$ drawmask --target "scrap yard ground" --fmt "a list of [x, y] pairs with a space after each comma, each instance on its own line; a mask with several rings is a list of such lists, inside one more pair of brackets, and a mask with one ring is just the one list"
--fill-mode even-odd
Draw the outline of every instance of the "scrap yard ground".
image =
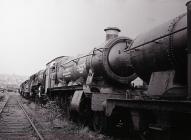
[[[35, 104], [34, 102], [27, 100], [23, 98], [17, 93], [9, 92], [10, 93], [6, 92], [1, 94], [0, 110], [2, 110], [2, 112], [0, 115], [0, 128], [1, 128], [5, 129], [0, 131], [1, 135], [0, 134], [0, 139], [4, 140], [5, 139], [10, 139], [19, 140], [21, 139], [26, 140], [24, 139], [31, 140], [38, 139], [35, 135], [33, 131], [32, 134], [28, 135], [32, 128], [29, 128], [28, 124], [26, 125], [26, 120], [24, 117], [23, 113], [20, 108], [16, 105], [17, 100], [21, 103], [25, 110], [43, 138], [43, 139], [48, 140], [63, 140], [61, 139], [68, 140], [113, 140], [124, 139], [122, 138], [116, 138], [97, 133], [92, 131], [87, 127], [82, 125], [78, 125], [72, 122], [65, 118], [63, 113], [61, 109], [54, 103], [56, 102], [51, 102], [51, 101], [45, 105]], [[23, 127], [17, 123], [19, 123], [23, 124], [27, 126]], [[7, 103], [9, 108], [5, 109], [7, 105]], [[4, 120], [6, 120], [9, 119], [8, 123]], [[8, 132], [5, 132], [7, 128]], [[13, 120], [14, 124], [11, 123]], [[10, 126], [10, 124], [15, 126]], [[4, 113], [5, 115], [2, 114]]]

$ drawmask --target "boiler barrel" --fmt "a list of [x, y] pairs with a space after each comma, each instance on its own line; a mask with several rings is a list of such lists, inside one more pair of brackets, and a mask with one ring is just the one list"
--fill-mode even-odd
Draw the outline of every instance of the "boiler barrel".
[[161, 25], [155, 28], [150, 31], [140, 35], [135, 39], [130, 49], [126, 50], [127, 55], [126, 58], [127, 63], [125, 64], [134, 68], [134, 70], [143, 80], [148, 81], [152, 72], [159, 71], [174, 69], [181, 73], [186, 73], [186, 51], [187, 45], [186, 47], [187, 37], [187, 19], [186, 14], [183, 14], [173, 19], [168, 22]]

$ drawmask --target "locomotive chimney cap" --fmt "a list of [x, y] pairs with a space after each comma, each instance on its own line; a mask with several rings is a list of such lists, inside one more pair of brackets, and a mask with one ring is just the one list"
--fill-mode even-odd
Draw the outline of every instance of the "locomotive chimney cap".
[[116, 38], [116, 36], [117, 38], [120, 31], [120, 29], [116, 27], [108, 27], [103, 30], [106, 32], [106, 41], [112, 39]]
[[120, 32], [121, 30], [119, 28], [115, 27], [108, 27], [104, 29], [104, 31], [113, 30]]

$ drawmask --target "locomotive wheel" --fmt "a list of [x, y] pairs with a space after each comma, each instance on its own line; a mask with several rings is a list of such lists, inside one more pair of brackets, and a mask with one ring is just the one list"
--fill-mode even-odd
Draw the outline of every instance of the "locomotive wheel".
[[41, 93], [42, 89], [41, 85], [40, 85], [37, 90], [37, 94], [40, 99], [41, 97]]
[[56, 104], [61, 107], [61, 97], [58, 95], [56, 95], [55, 98]]
[[66, 118], [70, 119], [70, 105], [69, 100], [68, 102], [66, 98], [68, 97], [64, 96], [61, 96], [61, 107], [63, 110], [66, 117]]
[[35, 97], [35, 102], [36, 104], [40, 104], [39, 96], [37, 94]]
[[80, 122], [80, 117], [78, 113], [79, 112], [74, 111], [70, 111], [70, 120], [76, 123], [77, 124], [81, 123]]
[[67, 105], [65, 111], [66, 116], [69, 120], [71, 116], [69, 115], [71, 114], [70, 111], [70, 107], [71, 106]]
[[107, 124], [107, 120], [106, 116], [104, 116], [103, 112], [95, 112], [93, 113], [92, 124], [93, 130], [101, 133], [105, 133], [106, 132]]

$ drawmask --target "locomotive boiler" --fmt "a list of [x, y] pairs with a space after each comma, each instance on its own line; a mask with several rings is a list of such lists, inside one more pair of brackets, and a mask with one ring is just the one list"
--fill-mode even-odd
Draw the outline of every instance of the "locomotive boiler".
[[41, 93], [44, 93], [44, 70], [40, 70], [40, 71], [36, 73], [31, 76], [30, 77], [29, 82], [30, 80], [30, 97], [35, 98], [35, 97], [37, 94], [39, 98], [40, 97], [44, 95]]
[[43, 70], [41, 70], [36, 73], [32, 75], [25, 81], [20, 85], [20, 90], [19, 90], [21, 95], [26, 98], [31, 98], [29, 99], [35, 100], [35, 98], [40, 98], [45, 100], [46, 96], [45, 98], [45, 91], [44, 93], [45, 86], [44, 88], [45, 84], [45, 73], [44, 75], [45, 71]]
[[[148, 95], [154, 95], [170, 97], [175, 98], [176, 96], [180, 99], [182, 97], [186, 97], [187, 69], [187, 29], [186, 31], [187, 25], [187, 17], [185, 13], [159, 26], [148, 32], [138, 36], [134, 41], [130, 48], [126, 49], [127, 55], [126, 59], [127, 63], [125, 63], [133, 68], [135, 73], [145, 81], [149, 83], [148, 91]], [[176, 94], [174, 90], [178, 91]], [[160, 86], [160, 88], [157, 87]]]
[[[106, 40], [103, 45], [101, 45], [97, 50], [96, 48], [92, 50], [89, 54], [85, 55], [81, 55], [75, 58], [66, 56], [64, 56], [56, 58], [47, 64], [47, 75], [53, 75], [47, 77], [51, 79], [50, 77], [54, 78], [54, 81], [57, 81], [57, 85], [56, 82], [53, 87], [67, 86], [76, 85], [82, 85], [86, 83], [86, 85], [90, 85], [92, 84], [95, 77], [98, 77], [103, 79], [101, 80], [97, 80], [97, 82], [102, 81], [108, 78], [107, 82], [120, 84], [125, 85], [129, 84], [136, 76], [134, 73], [129, 76], [128, 73], [124, 72], [125, 67], [124, 66], [124, 62], [119, 60], [118, 65], [119, 70], [114, 72], [111, 66], [115, 67], [116, 63], [115, 56], [118, 60], [118, 54], [115, 54], [115, 51], [119, 51], [117, 52], [121, 54], [121, 56], [125, 56], [124, 49], [129, 47], [129, 46], [132, 41], [130, 38], [122, 37], [118, 37], [118, 32], [120, 32], [121, 31], [117, 28], [107, 28], [106, 30], [105, 28], [106, 34]], [[100, 92], [101, 89], [95, 87], [94, 91], [95, 90], [96, 90]], [[47, 87], [51, 87], [50, 83], [51, 82], [47, 83]], [[99, 84], [102, 85], [104, 84]]]
[[20, 90], [19, 88], [20, 95], [24, 97], [28, 97], [30, 92], [29, 87], [29, 80], [24, 81], [20, 86]]
[[[137, 37], [133, 42], [130, 47], [126, 48], [125, 49], [126, 54], [124, 54], [113, 55], [118, 57], [117, 58], [110, 54], [112, 57], [108, 59], [115, 63], [110, 64], [114, 71], [119, 72], [122, 68], [117, 64], [123, 61], [123, 70], [127, 77], [135, 73], [144, 81], [148, 83], [148, 95], [162, 97], [169, 97], [181, 99], [186, 96], [187, 74], [187, 29], [187, 18], [186, 14], [183, 14], [155, 28], [148, 32], [142, 34]], [[113, 53], [117, 54], [118, 50]]]

